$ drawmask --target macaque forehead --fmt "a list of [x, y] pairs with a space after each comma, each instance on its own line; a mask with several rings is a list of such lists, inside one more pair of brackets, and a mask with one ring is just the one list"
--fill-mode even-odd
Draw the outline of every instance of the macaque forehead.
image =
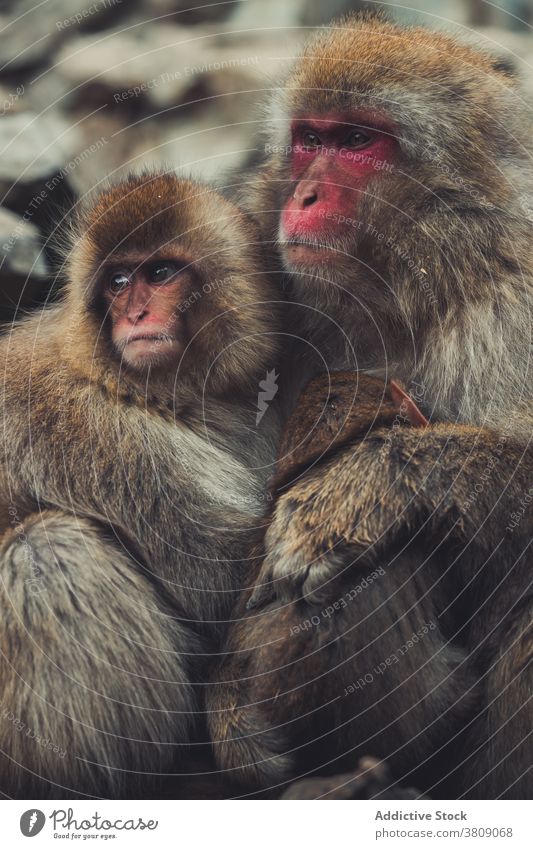
[[173, 241], [159, 247], [146, 250], [131, 249], [131, 250], [119, 248], [111, 251], [104, 256], [99, 257], [98, 273], [105, 273], [113, 270], [127, 268], [137, 270], [160, 261], [174, 261], [178, 263], [181, 271], [194, 271], [197, 258], [177, 242]]
[[199, 184], [180, 179], [171, 174], [134, 176], [100, 194], [85, 215], [83, 226], [86, 238], [100, 259], [115, 255], [127, 254], [131, 256], [147, 254], [158, 256], [166, 253], [167, 257], [181, 251], [187, 253], [194, 244], [209, 238], [212, 198], [213, 191]]
[[132, 258], [149, 255], [158, 258], [168, 258], [181, 254], [197, 261], [204, 259], [210, 265], [210, 258], [227, 258], [228, 253], [245, 250], [258, 239], [254, 223], [236, 207], [212, 188], [201, 183], [180, 178], [173, 174], [129, 176], [130, 177], [100, 194], [82, 217], [78, 230], [79, 236], [77, 253], [88, 253], [100, 263], [111, 257], [127, 255]]
[[343, 113], [352, 109], [373, 107], [373, 96], [389, 105], [394, 113], [395, 91], [400, 86], [416, 90], [421, 83], [426, 87], [433, 82], [441, 94], [446, 90], [448, 78], [451, 85], [459, 73], [465, 82], [478, 80], [488, 74], [510, 83], [510, 77], [502, 72], [494, 58], [467, 45], [458, 43], [447, 35], [428, 31], [422, 28], [402, 29], [390, 23], [372, 19], [366, 20], [348, 19], [339, 22], [310, 41], [289, 77], [287, 91], [291, 114], [304, 107], [318, 114], [324, 111]]

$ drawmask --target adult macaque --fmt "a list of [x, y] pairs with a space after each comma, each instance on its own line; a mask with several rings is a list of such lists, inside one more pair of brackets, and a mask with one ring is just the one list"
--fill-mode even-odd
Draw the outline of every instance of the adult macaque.
[[[312, 369], [343, 368], [350, 360], [360, 368], [391, 372], [408, 387], [421, 386], [423, 407], [439, 420], [508, 427], [510, 415], [517, 412], [510, 430], [529, 436], [531, 423], [532, 369], [530, 363], [530, 314], [533, 270], [532, 225], [525, 199], [533, 191], [532, 124], [523, 104], [521, 87], [493, 58], [443, 35], [420, 29], [404, 29], [376, 18], [341, 19], [311, 41], [275, 97], [267, 141], [268, 161], [246, 187], [247, 201], [256, 213], [267, 243], [279, 243], [295, 308], [296, 327], [320, 350]], [[305, 345], [305, 363], [312, 363], [310, 345]]]
[[[455, 554], [439, 560], [454, 589], [448, 591], [450, 636], [459, 645], [477, 645], [475, 661], [484, 672], [479, 714], [472, 732], [471, 759], [460, 771], [462, 793], [486, 797], [530, 795], [528, 736], [532, 721], [528, 700], [530, 689], [531, 598], [526, 556], [532, 521], [527, 512], [514, 528], [510, 519], [528, 496], [533, 462], [528, 444], [532, 426], [531, 307], [533, 291], [533, 232], [527, 199], [533, 190], [531, 159], [533, 130], [518, 82], [499, 61], [446, 35], [399, 27], [368, 16], [341, 20], [312, 39], [276, 96], [269, 125], [267, 162], [247, 188], [248, 202], [257, 215], [266, 243], [279, 243], [293, 307], [291, 328], [304, 339], [293, 357], [299, 382], [325, 368], [357, 367], [385, 377], [390, 370], [415, 395], [423, 415], [440, 424], [436, 430], [401, 429], [394, 437], [394, 462], [385, 462], [373, 439], [365, 440], [351, 455], [349, 480], [362, 497], [351, 517], [357, 551], [386, 564], [386, 606], [375, 610], [372, 592], [359, 600], [359, 617], [372, 616], [372, 628], [382, 633], [405, 613], [394, 592], [403, 578], [387, 563], [411, 539], [438, 551], [452, 539]], [[307, 527], [301, 511], [291, 518], [278, 509], [268, 532], [266, 565], [259, 582], [271, 585], [281, 598], [324, 603], [346, 574], [345, 556], [307, 557]], [[324, 518], [340, 509], [321, 479], [312, 510]], [[368, 648], [364, 668], [378, 666], [384, 659], [382, 651]], [[425, 621], [423, 605], [409, 611], [414, 633]], [[442, 595], [428, 586], [429, 604], [436, 606]], [[398, 686], [405, 680], [402, 666], [392, 670]], [[293, 530], [299, 524], [301, 533], [295, 551]], [[275, 647], [289, 654], [291, 639]]]
[[198, 723], [201, 671], [239, 590], [251, 528], [262, 511], [262, 473], [253, 471], [269, 452], [255, 423], [258, 381], [275, 363], [275, 305], [271, 284], [258, 264], [256, 228], [245, 216], [208, 188], [164, 173], [130, 178], [102, 193], [77, 221], [68, 260], [68, 288], [63, 301], [7, 331], [1, 342], [3, 380], [1, 486], [2, 495], [0, 709], [0, 787], [8, 796], [132, 795], [162, 792], [164, 775], [186, 771], [186, 753]]

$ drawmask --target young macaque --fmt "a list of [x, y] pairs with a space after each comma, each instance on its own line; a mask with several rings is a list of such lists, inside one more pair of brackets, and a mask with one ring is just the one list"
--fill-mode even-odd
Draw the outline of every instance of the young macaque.
[[[438, 796], [454, 796], [458, 785], [451, 775], [458, 763], [458, 752], [467, 756], [468, 730], [480, 707], [483, 674], [492, 666], [491, 648], [503, 626], [495, 609], [462, 630], [459, 621], [469, 620], [505, 574], [505, 555], [491, 559], [492, 578], [478, 575], [494, 542], [488, 531], [476, 545], [464, 546], [469, 518], [447, 513], [438, 479], [439, 432], [445, 425], [430, 425], [414, 401], [395, 381], [388, 384], [363, 374], [345, 372], [316, 378], [307, 386], [285, 428], [271, 490], [275, 500], [266, 533], [258, 541], [255, 587], [244, 593], [234, 614], [217, 680], [208, 697], [209, 723], [217, 762], [227, 775], [245, 786], [278, 791], [286, 781], [308, 773], [337, 774], [354, 768], [359, 758], [368, 754], [387, 760], [395, 778]], [[434, 451], [436, 487], [431, 477], [423, 494], [415, 489], [420, 460], [417, 451], [421, 437]], [[383, 486], [378, 489], [362, 474], [353, 475], [359, 457], [373, 452], [383, 471]], [[418, 502], [416, 524], [408, 528], [397, 514], [408, 496]], [[401, 525], [393, 544], [374, 540], [374, 520], [391, 527]], [[457, 437], [475, 443], [476, 429], [458, 425]], [[526, 483], [524, 473], [516, 483], [516, 492]], [[298, 601], [292, 598], [295, 583], [300, 589]], [[469, 592], [467, 601], [459, 594], [467, 585]]]
[[257, 386], [276, 359], [276, 292], [262, 266], [254, 223], [208, 187], [164, 173], [133, 176], [103, 192], [78, 216], [67, 260], [68, 286], [62, 301], [14, 326], [1, 340], [3, 453], [0, 459], [1, 503], [0, 589], [2, 610], [0, 668], [0, 789], [10, 797], [156, 795], [165, 791], [165, 776], [187, 772], [189, 746], [201, 730], [205, 664], [217, 646], [242, 583], [251, 531], [263, 512], [263, 469], [268, 469], [271, 410], [256, 427]]

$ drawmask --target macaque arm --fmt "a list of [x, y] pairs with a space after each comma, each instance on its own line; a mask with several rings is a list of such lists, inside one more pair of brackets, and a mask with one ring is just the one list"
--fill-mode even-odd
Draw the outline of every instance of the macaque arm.
[[445, 539], [482, 556], [494, 549], [506, 534], [513, 510], [529, 490], [524, 447], [499, 434], [467, 426], [436, 425], [423, 430], [403, 428], [395, 432], [385, 429], [373, 433], [369, 438], [337, 455], [328, 467], [309, 476], [279, 499], [273, 520], [266, 537], [266, 558], [249, 605], [254, 607], [275, 596], [288, 600], [304, 596], [310, 601], [322, 600], [328, 593], [328, 583], [346, 568], [385, 557], [390, 547], [417, 538], [434, 549]]
[[[164, 537], [157, 532], [163, 510], [175, 510], [185, 519], [189, 515], [192, 522], [200, 510], [219, 509], [226, 492], [228, 501], [224, 509], [224, 525], [230, 537], [232, 527], [242, 524], [243, 518], [236, 506], [240, 504], [230, 487], [237, 481], [250, 492], [254, 492], [251, 476], [244, 467], [213, 445], [203, 446], [189, 429], [177, 427], [141, 410], [128, 409], [126, 414], [114, 409], [109, 417], [101, 415], [102, 400], [87, 391], [64, 401], [66, 406], [70, 399], [71, 421], [57, 423], [50, 412], [49, 423], [44, 412], [40, 423], [24, 419], [24, 411], [15, 406], [11, 417], [20, 417], [12, 452], [4, 458], [1, 471], [9, 497], [21, 519], [25, 512], [21, 496], [29, 497], [28, 509], [56, 508], [95, 519], [122, 532], [135, 541], [139, 549], [163, 563], [183, 547], [182, 522], [168, 523]], [[204, 492], [199, 484], [202, 472], [201, 464], [215, 470], [212, 483]], [[226, 482], [220, 492], [214, 491], [216, 479]], [[66, 439], [62, 434], [69, 434], [72, 429], [77, 439]], [[205, 497], [213, 490], [212, 503]], [[71, 413], [76, 403], [76, 419]]]

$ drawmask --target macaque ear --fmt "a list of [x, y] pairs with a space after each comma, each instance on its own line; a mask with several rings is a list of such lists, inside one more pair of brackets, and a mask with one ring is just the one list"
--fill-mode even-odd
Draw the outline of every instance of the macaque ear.
[[429, 423], [409, 394], [405, 390], [397, 381], [391, 380], [389, 386], [390, 394], [394, 403], [413, 427], [426, 427]]

